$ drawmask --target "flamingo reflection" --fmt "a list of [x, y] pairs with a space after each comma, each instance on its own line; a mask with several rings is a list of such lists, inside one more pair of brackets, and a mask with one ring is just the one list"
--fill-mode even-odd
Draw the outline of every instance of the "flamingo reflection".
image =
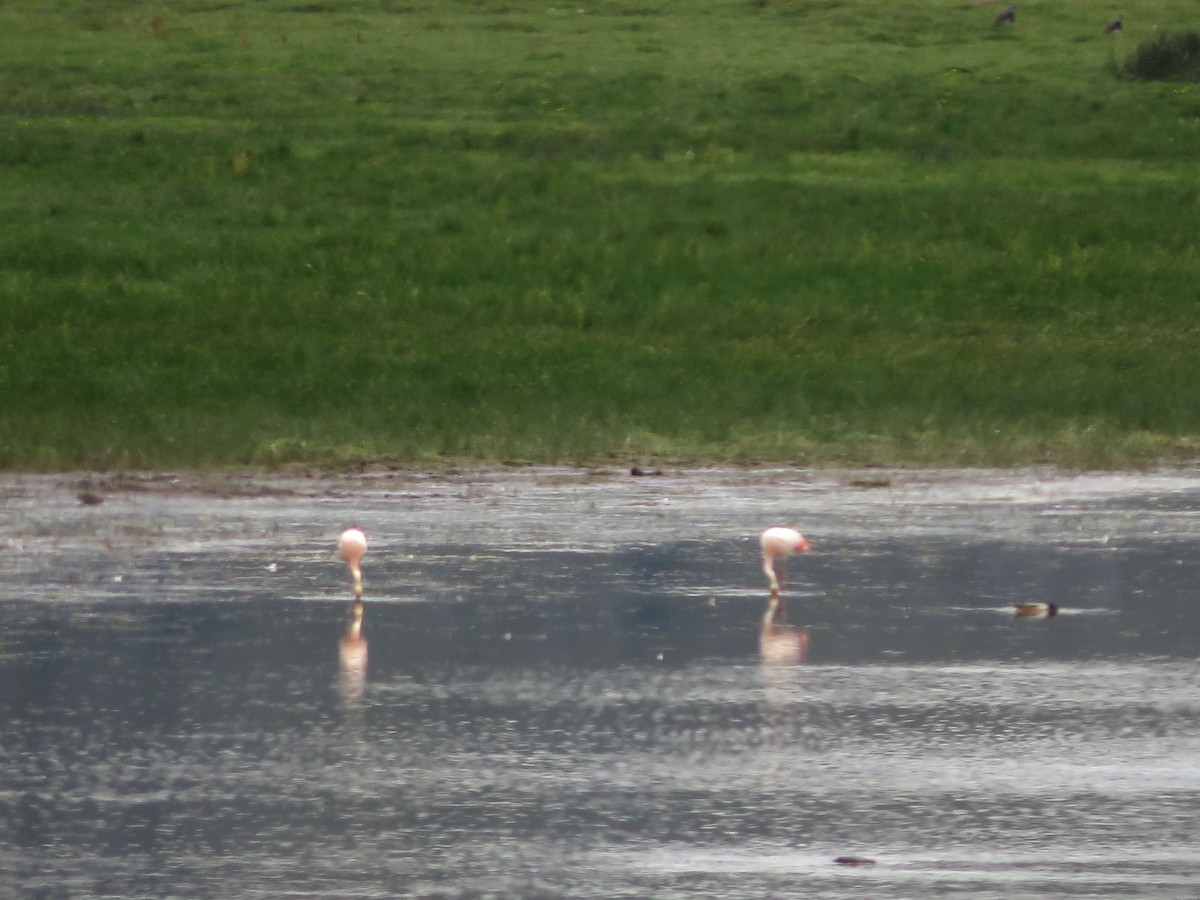
[[368, 653], [367, 641], [363, 635], [364, 603], [357, 598], [352, 605], [346, 630], [339, 642], [339, 683], [343, 699], [347, 701], [355, 701], [361, 698], [365, 687]]
[[769, 610], [764, 616], [759, 638], [760, 655], [763, 663], [771, 665], [783, 665], [804, 663], [810, 639], [809, 629], [789, 627], [776, 621]]

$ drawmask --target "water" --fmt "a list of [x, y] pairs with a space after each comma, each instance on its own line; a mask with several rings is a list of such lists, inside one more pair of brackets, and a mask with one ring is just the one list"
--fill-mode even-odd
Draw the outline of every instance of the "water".
[[[344, 897], [1193, 896], [1200, 880], [1200, 642], [1194, 586], [1199, 582], [1200, 474], [1069, 476], [1041, 473], [882, 473], [887, 487], [853, 487], [851, 474], [704, 471], [657, 479], [534, 470], [425, 478], [383, 473], [335, 482], [237, 479], [219, 487], [132, 479], [97, 506], [80, 506], [72, 479], [6, 477], [0, 493], [0, 896]], [[765, 587], [754, 544], [761, 527], [788, 520], [805, 530], [815, 551], [787, 565], [788, 627], [762, 634]], [[348, 523], [367, 529], [365, 648], [344, 638], [349, 584], [332, 546]], [[1054, 620], [1013, 620], [1010, 603], [1051, 600], [1064, 608]], [[837, 866], [843, 855], [872, 858], [874, 865]]]

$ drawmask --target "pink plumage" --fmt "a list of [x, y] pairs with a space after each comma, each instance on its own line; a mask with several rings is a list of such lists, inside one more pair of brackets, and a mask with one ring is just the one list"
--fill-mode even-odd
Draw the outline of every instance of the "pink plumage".
[[361, 567], [361, 562], [367, 550], [368, 545], [365, 533], [357, 527], [352, 527], [341, 533], [338, 544], [339, 551], [349, 570], [352, 580], [355, 599], [360, 600], [363, 593]]

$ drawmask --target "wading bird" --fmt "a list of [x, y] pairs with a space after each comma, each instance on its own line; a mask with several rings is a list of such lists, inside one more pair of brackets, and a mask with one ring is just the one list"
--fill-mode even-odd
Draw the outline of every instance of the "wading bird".
[[338, 546], [342, 559], [346, 562], [351, 576], [355, 600], [361, 601], [363, 590], [361, 567], [361, 562], [368, 546], [366, 537], [363, 531], [356, 527], [352, 527], [342, 532], [339, 538]]
[[1015, 23], [1015, 3], [1010, 3], [1003, 12], [998, 15], [993, 24], [997, 29], [1007, 24]]
[[1043, 618], [1054, 617], [1058, 612], [1058, 606], [1053, 603], [1031, 602], [1027, 603], [1020, 603], [1014, 604], [1014, 617], [1021, 618]]
[[776, 566], [776, 560], [790, 556], [793, 552], [804, 552], [810, 549], [809, 543], [801, 533], [791, 527], [783, 526], [775, 526], [765, 530], [760, 537], [760, 545], [762, 550], [763, 570], [767, 576], [770, 589], [770, 603], [768, 609], [768, 617], [773, 617], [779, 604], [780, 592], [780, 584]]

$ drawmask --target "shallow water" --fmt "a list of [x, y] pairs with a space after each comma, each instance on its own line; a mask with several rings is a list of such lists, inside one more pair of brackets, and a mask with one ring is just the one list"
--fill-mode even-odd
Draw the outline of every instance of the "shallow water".
[[[109, 493], [99, 506], [81, 506], [68, 479], [4, 478], [0, 492], [0, 896], [656, 896], [1191, 896], [1200, 884], [1200, 633], [1195, 612], [1200, 526], [1200, 473], [1066, 477], [1039, 473], [869, 473], [887, 487], [855, 487], [853, 474], [707, 471], [654, 479], [540, 470], [445, 478], [378, 475], [329, 483], [281, 479], [223, 498], [168, 485]], [[804, 528], [815, 552], [788, 562], [788, 629], [760, 634], [765, 591], [754, 542], [761, 527], [783, 520]], [[368, 530], [366, 646], [341, 645], [349, 586], [332, 548], [339, 529], [353, 521]], [[1012, 620], [1009, 603], [1052, 600], [1064, 608], [1054, 620]], [[874, 866], [836, 866], [841, 855], [870, 857]]]

